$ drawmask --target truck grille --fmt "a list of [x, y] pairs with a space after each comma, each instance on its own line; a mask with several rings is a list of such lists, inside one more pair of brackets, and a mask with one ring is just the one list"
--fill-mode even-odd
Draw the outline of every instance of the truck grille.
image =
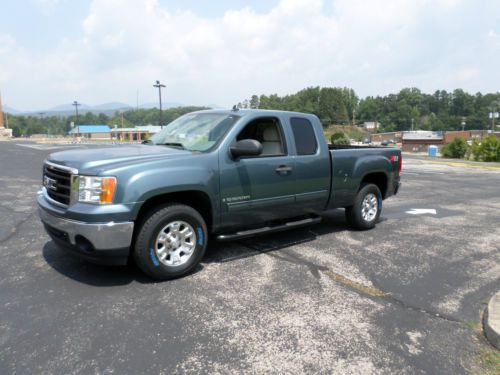
[[43, 175], [43, 184], [46, 189], [48, 196], [52, 199], [64, 205], [68, 206], [70, 202], [71, 180], [71, 173], [66, 170], [57, 167], [51, 164], [44, 164]]

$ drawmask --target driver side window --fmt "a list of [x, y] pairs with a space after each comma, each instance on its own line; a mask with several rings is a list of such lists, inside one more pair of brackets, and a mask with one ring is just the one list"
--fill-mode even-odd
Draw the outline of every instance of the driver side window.
[[262, 145], [263, 150], [261, 156], [281, 156], [286, 154], [286, 147], [280, 122], [277, 118], [273, 118], [259, 118], [252, 121], [241, 131], [237, 137], [237, 141], [245, 139], [251, 139], [259, 141]]

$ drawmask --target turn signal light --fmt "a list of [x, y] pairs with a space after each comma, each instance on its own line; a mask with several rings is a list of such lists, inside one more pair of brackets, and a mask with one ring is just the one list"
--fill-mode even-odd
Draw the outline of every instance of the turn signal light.
[[101, 204], [111, 204], [113, 201], [115, 191], [116, 187], [116, 179], [113, 177], [104, 177], [101, 182], [101, 186], [100, 201]]

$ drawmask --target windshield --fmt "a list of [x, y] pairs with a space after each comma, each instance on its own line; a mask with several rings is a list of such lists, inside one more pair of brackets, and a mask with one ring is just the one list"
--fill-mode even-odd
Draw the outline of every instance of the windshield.
[[193, 151], [205, 151], [209, 149], [219, 141], [225, 133], [239, 118], [238, 116], [218, 113], [192, 113], [180, 117], [167, 125], [158, 133], [153, 136], [147, 143], [151, 144], [171, 146]]

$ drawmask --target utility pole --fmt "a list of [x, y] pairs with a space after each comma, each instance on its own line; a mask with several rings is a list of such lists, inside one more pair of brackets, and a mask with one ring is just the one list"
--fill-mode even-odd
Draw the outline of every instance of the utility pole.
[[80, 134], [79, 124], [78, 119], [78, 106], [82, 105], [76, 101], [75, 100], [72, 104], [74, 107], [75, 105], [76, 118], [77, 132], [77, 136], [81, 135]]
[[[38, 115], [39, 113], [41, 124], [42, 122], [42, 127], [43, 125], [43, 117], [45, 113], [43, 112], [39, 112]], [[47, 137], [49, 137], [50, 133], [49, 135], [49, 131], [47, 127]]]
[[0, 94], [0, 128], [3, 128], [4, 124], [3, 123], [3, 108], [2, 104], [1, 93]]
[[153, 87], [158, 88], [159, 96], [159, 107], [160, 105], [159, 111], [160, 109], [159, 123], [161, 127], [161, 129], [163, 129], [162, 116], [162, 103], [161, 92], [161, 88], [166, 87], [163, 83], [162, 85], [159, 80], [156, 80], [156, 84], [153, 85]]
[[491, 113], [490, 111], [489, 115], [492, 121], [492, 132], [496, 131], [495, 130], [495, 118], [498, 118], [499, 116], [498, 107], [500, 106], [500, 102], [499, 101], [495, 102], [495, 101], [491, 103], [490, 107]]

